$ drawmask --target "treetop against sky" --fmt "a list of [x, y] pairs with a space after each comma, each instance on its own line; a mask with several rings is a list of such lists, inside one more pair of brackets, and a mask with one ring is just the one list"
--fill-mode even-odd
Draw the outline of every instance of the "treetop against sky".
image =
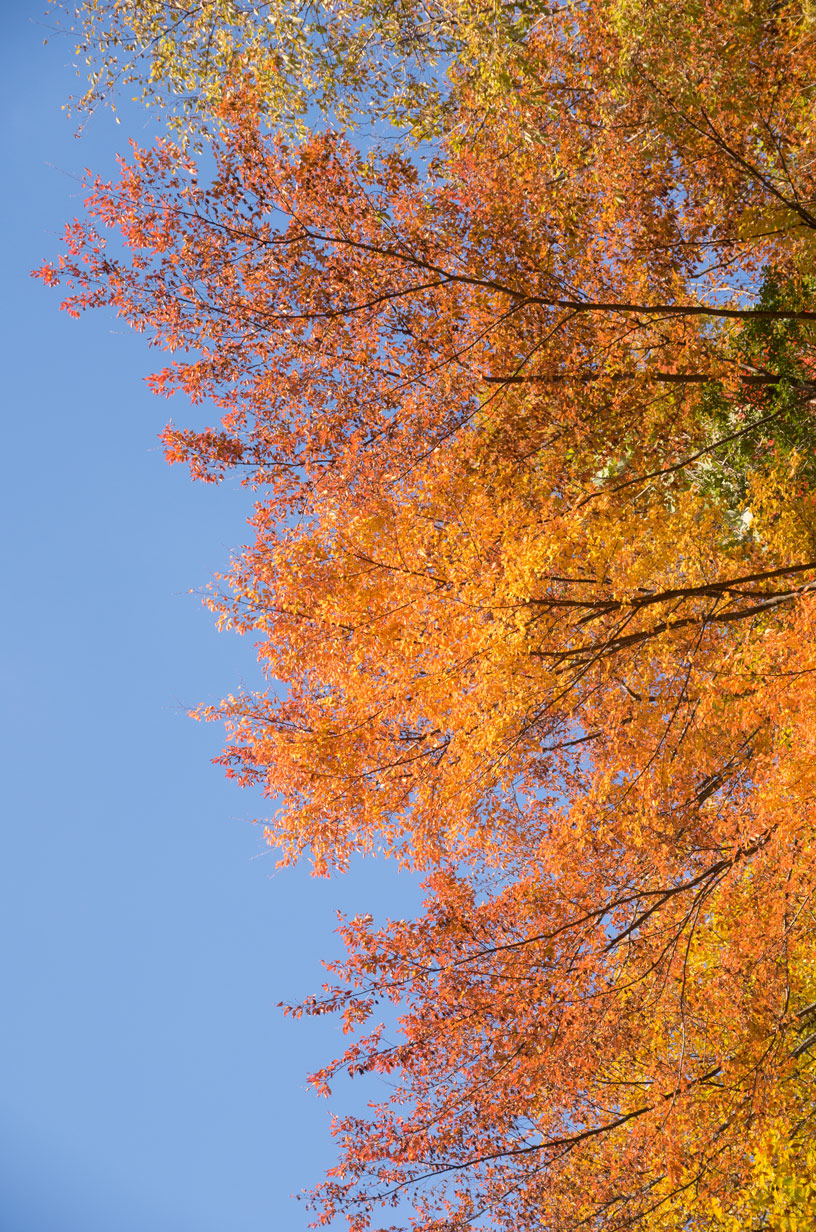
[[[375, 852], [425, 876], [426, 902], [416, 917], [379, 923], [366, 913], [345, 920], [346, 958], [296, 1015], [338, 1014], [351, 1038], [347, 1052], [311, 1079], [325, 1093], [341, 1071], [384, 1079], [367, 1111], [335, 1122], [339, 1161], [311, 1196], [318, 1224], [343, 1216], [359, 1232], [394, 1206], [427, 1232], [473, 1227], [659, 1229], [810, 1227], [814, 1211], [806, 1164], [813, 1106], [814, 929], [814, 452], [814, 17], [808, 5], [717, 0], [516, 6], [249, 8], [214, 1], [191, 10], [138, 1], [80, 9], [93, 74], [86, 106], [124, 86], [167, 109], [175, 134], [123, 158], [118, 179], [90, 178], [84, 214], [66, 229], [61, 252], [38, 271], [72, 314], [109, 307], [169, 356], [150, 383], [218, 409], [214, 427], [166, 429], [167, 456], [207, 482], [237, 473], [254, 493], [253, 537], [208, 600], [221, 625], [252, 635], [270, 688], [237, 692], [198, 715], [226, 723], [225, 772], [273, 801], [266, 834], [285, 865], [304, 859], [321, 875]], [[339, 131], [364, 117], [380, 125], [378, 141]], [[396, 1035], [378, 1025], [382, 1002], [400, 1014]]]

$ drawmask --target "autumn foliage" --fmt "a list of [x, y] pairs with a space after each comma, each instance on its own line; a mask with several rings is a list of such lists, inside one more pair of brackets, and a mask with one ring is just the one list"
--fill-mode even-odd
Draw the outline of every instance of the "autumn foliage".
[[[433, 53], [449, 67], [444, 95], [412, 93], [414, 135], [436, 142], [366, 144], [328, 128], [292, 136], [251, 53], [225, 60], [205, 165], [168, 139], [130, 154], [116, 183], [92, 182], [85, 216], [68, 228], [62, 257], [38, 272], [64, 289], [68, 311], [109, 306], [170, 355], [152, 385], [218, 406], [221, 422], [205, 432], [168, 427], [166, 453], [209, 482], [237, 470], [256, 493], [254, 536], [210, 602], [221, 624], [253, 635], [270, 685], [199, 712], [226, 724], [225, 769], [273, 801], [266, 832], [285, 863], [306, 857], [323, 874], [366, 852], [389, 856], [427, 876], [425, 914], [408, 921], [346, 920], [346, 954], [321, 994], [292, 1012], [343, 1016], [349, 1051], [312, 1078], [322, 1092], [340, 1071], [388, 1075], [391, 1096], [336, 1124], [339, 1164], [311, 1197], [318, 1223], [345, 1214], [356, 1231], [387, 1215], [425, 1230], [812, 1228], [813, 1045], [816, 1041], [816, 634], [815, 121], [816, 19], [806, 3], [608, 0], [527, 10], [456, 9]], [[397, 1042], [383, 1039], [377, 1006], [392, 1000], [401, 1018]], [[176, 47], [175, 72], [196, 73], [195, 49]], [[315, 72], [332, 92], [346, 88], [317, 58]]]

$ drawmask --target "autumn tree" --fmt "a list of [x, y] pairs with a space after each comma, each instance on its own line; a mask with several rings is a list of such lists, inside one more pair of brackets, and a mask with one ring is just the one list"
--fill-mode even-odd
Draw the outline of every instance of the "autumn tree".
[[252, 72], [266, 121], [303, 133], [318, 115], [346, 125], [381, 121], [403, 127], [415, 137], [434, 137], [458, 122], [455, 98], [465, 81], [486, 106], [509, 88], [514, 76], [524, 72], [524, 39], [548, 11], [537, 4], [451, 0], [435, 5], [405, 1], [386, 5], [357, 0], [293, 3], [270, 0], [255, 5], [239, 0], [205, 0], [191, 5], [160, 0], [87, 0], [76, 6], [51, 0], [64, 32], [74, 39], [82, 77], [87, 69], [87, 88], [73, 103], [80, 117], [102, 104], [114, 105], [122, 92], [136, 90], [136, 100], [163, 110], [178, 133], [200, 137], [210, 129], [212, 116], [237, 72]]
[[[207, 432], [167, 429], [168, 455], [208, 481], [237, 470], [258, 490], [254, 539], [211, 602], [222, 623], [257, 637], [263, 669], [287, 688], [234, 696], [202, 714], [228, 723], [227, 771], [280, 803], [268, 831], [286, 861], [307, 856], [322, 873], [362, 853], [383, 852], [428, 875], [426, 912], [414, 921], [346, 921], [347, 958], [303, 1013], [339, 1012], [359, 1038], [313, 1081], [324, 1090], [341, 1069], [387, 1074], [394, 1090], [366, 1116], [338, 1122], [340, 1163], [314, 1197], [320, 1220], [343, 1213], [361, 1230], [379, 1205], [412, 1199], [418, 1228], [709, 1228], [770, 1219], [785, 1198], [804, 1226], [810, 1198], [798, 1179], [813, 1113], [813, 854], [816, 507], [813, 484], [813, 31], [809, 11], [797, 5], [633, 3], [550, 9], [524, 39], [524, 76], [497, 102], [500, 124], [477, 123], [481, 97], [466, 75], [458, 80], [452, 134], [428, 165], [404, 149], [364, 152], [330, 130], [298, 140], [268, 129], [268, 103], [252, 72], [222, 98], [212, 181], [173, 143], [134, 153], [115, 184], [93, 183], [86, 218], [68, 228], [64, 257], [39, 272], [65, 287], [69, 311], [109, 305], [176, 357], [152, 379], [157, 390], [215, 401], [224, 418]], [[400, 1007], [401, 1037], [387, 1043], [376, 1021], [381, 998]]]

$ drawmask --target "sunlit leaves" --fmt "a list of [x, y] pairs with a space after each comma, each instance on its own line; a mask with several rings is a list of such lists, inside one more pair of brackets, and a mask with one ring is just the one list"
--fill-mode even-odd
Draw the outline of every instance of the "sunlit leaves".
[[[441, 96], [434, 75], [404, 78], [418, 132], [445, 130], [430, 162], [389, 146], [361, 149], [334, 131], [291, 138], [301, 81], [313, 102], [352, 108], [374, 79], [377, 115], [400, 105], [387, 72], [349, 56], [351, 78], [317, 59], [301, 12], [275, 9], [282, 42], [315, 76], [285, 66], [270, 94], [258, 16], [233, 5], [189, 13], [147, 91], [193, 74], [192, 117], [217, 102], [212, 180], [170, 142], [133, 154], [117, 182], [92, 184], [87, 217], [67, 229], [63, 258], [40, 274], [64, 288], [69, 311], [110, 306], [170, 356], [152, 385], [216, 405], [222, 422], [204, 431], [168, 427], [167, 455], [209, 481], [237, 472], [258, 492], [250, 542], [210, 600], [220, 624], [254, 636], [268, 683], [199, 712], [228, 726], [224, 768], [269, 799], [268, 837], [286, 862], [304, 857], [325, 874], [364, 854], [386, 854], [428, 876], [425, 914], [379, 926], [367, 916], [344, 922], [347, 958], [298, 1013], [341, 1013], [350, 1048], [313, 1079], [324, 1093], [341, 1071], [378, 1074], [390, 1084], [368, 1115], [338, 1123], [339, 1164], [313, 1198], [320, 1220], [344, 1213], [360, 1230], [396, 1199], [411, 1198], [422, 1232], [466, 1227], [655, 1229], [807, 1225], [814, 942], [816, 743], [813, 319], [813, 28], [801, 4], [622, 3], [431, 15], [421, 53], [452, 74]], [[333, 13], [337, 49], [384, 30], [388, 56], [418, 14], [403, 8]], [[200, 70], [204, 14], [217, 19], [211, 78]], [[145, 4], [117, 9], [125, 42], [154, 10]], [[403, 1015], [395, 1042], [376, 1025], [383, 999]], [[291, 132], [267, 131], [278, 114]]]

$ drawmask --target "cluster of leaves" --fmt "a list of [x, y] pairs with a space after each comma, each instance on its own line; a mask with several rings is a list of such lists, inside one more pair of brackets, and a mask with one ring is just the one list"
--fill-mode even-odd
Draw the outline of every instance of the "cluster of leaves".
[[136, 89], [135, 101], [167, 110], [170, 126], [183, 136], [199, 137], [210, 129], [212, 117], [237, 73], [252, 72], [267, 122], [304, 134], [310, 112], [330, 116], [340, 124], [383, 121], [406, 126], [418, 137], [446, 132], [456, 112], [451, 100], [452, 78], [462, 77], [481, 93], [483, 106], [513, 83], [513, 74], [524, 71], [524, 39], [549, 5], [501, 0], [449, 0], [432, 6], [417, 0], [298, 0], [259, 0], [87, 0], [74, 13], [59, 0], [51, 0], [63, 18], [65, 31], [76, 39], [76, 56], [89, 72], [87, 88], [74, 103], [80, 114], [112, 100], [124, 88]]
[[[756, 430], [737, 437], [700, 463], [700, 482], [725, 504], [739, 533], [749, 533], [753, 516], [749, 501], [752, 474], [764, 466], [785, 467], [791, 494], [802, 494], [816, 484], [816, 390], [812, 362], [813, 344], [812, 326], [800, 320], [760, 320], [747, 322], [734, 339], [735, 359], [747, 375], [746, 397], [737, 403], [714, 384], [706, 386], [701, 397], [701, 413], [712, 441], [722, 439], [752, 423]], [[770, 277], [761, 289], [758, 304], [769, 309], [800, 309], [813, 302], [815, 282], [811, 275], [783, 286]]]
[[[210, 134], [208, 179], [179, 142], [134, 151], [116, 183], [92, 183], [85, 217], [68, 227], [63, 255], [38, 273], [63, 288], [68, 311], [110, 306], [171, 356], [153, 386], [217, 404], [222, 422], [204, 432], [167, 428], [167, 455], [209, 482], [236, 471], [256, 490], [255, 534], [210, 602], [222, 625], [253, 635], [274, 690], [242, 693], [200, 713], [227, 724], [226, 772], [277, 802], [267, 833], [285, 862], [305, 858], [322, 874], [376, 852], [426, 874], [426, 908], [412, 921], [346, 920], [346, 951], [321, 994], [292, 1012], [339, 1014], [352, 1037], [346, 1053], [312, 1078], [324, 1093], [339, 1072], [387, 1074], [390, 1094], [364, 1116], [336, 1122], [340, 1161], [312, 1197], [320, 1224], [345, 1214], [354, 1232], [370, 1227], [377, 1210], [410, 1200], [420, 1232], [458, 1232], [466, 1227], [681, 1231], [810, 1226], [814, 1196], [805, 1177], [814, 1112], [816, 914], [816, 493], [811, 485], [816, 131], [816, 30], [809, 10], [793, 0], [604, 0], [543, 8], [518, 33], [518, 11], [462, 6], [457, 22], [500, 48], [495, 59], [428, 24], [429, 54], [448, 74], [444, 109], [425, 96], [414, 132], [442, 131], [429, 164], [400, 143], [364, 152], [331, 129], [294, 136], [301, 101], [271, 102], [253, 46], [220, 61], [212, 88], [199, 66], [200, 43], [175, 44], [156, 81], [191, 72], [190, 111]], [[370, 86], [387, 116], [397, 97], [377, 62], [352, 83], [319, 66], [309, 102], [337, 90], [351, 111]], [[409, 7], [332, 13], [332, 46], [378, 22], [420, 20]], [[102, 18], [123, 38], [150, 3], [85, 7], [91, 36]], [[399, 1007], [400, 1038], [388, 1044], [377, 1017], [383, 998]], [[410, 59], [392, 39], [401, 80], [410, 80]], [[225, 39], [247, 14], [230, 4]]]

